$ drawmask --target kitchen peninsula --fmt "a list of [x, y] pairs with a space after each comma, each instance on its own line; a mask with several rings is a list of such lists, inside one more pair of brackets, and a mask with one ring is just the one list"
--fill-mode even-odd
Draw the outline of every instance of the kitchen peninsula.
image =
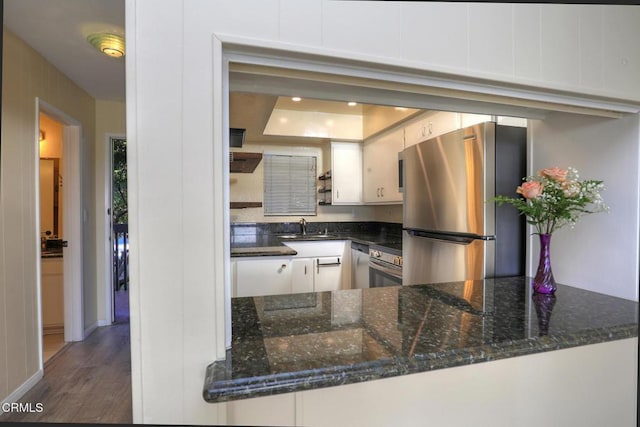
[[[245, 298], [233, 298], [232, 303], [232, 344], [225, 360], [212, 363], [207, 370], [203, 394], [205, 400], [212, 403], [227, 402], [240, 405], [261, 399], [243, 399], [266, 396], [287, 398], [294, 395], [293, 401], [269, 402], [291, 408], [296, 425], [321, 425], [314, 420], [347, 426], [356, 417], [361, 421], [356, 425], [386, 425], [378, 410], [363, 410], [362, 396], [373, 396], [391, 406], [396, 391], [403, 396], [397, 410], [428, 408], [429, 391], [420, 398], [419, 387], [435, 387], [429, 383], [443, 385], [442, 394], [458, 394], [464, 403], [469, 391], [456, 390], [455, 385], [461, 382], [466, 390], [476, 390], [480, 402], [490, 396], [533, 403], [534, 407], [524, 419], [513, 419], [513, 408], [495, 416], [494, 425], [546, 425], [552, 420], [583, 420], [600, 413], [591, 423], [615, 413], [618, 418], [611, 425], [635, 415], [635, 405], [628, 407], [636, 386], [637, 358], [638, 303], [559, 284], [555, 297], [532, 294], [529, 277], [513, 277], [472, 281]], [[322, 401], [338, 404], [326, 413], [314, 412], [313, 394], [322, 393]], [[572, 405], [564, 401], [556, 408], [551, 400], [568, 391], [576, 393], [567, 397], [584, 410], [573, 415]], [[463, 412], [450, 415], [451, 425], [465, 425]], [[484, 374], [494, 390], [482, 389]], [[412, 415], [395, 414], [398, 422]], [[606, 400], [601, 394], [618, 390]], [[299, 407], [304, 400], [304, 417]], [[536, 416], [536, 402], [542, 411]]]

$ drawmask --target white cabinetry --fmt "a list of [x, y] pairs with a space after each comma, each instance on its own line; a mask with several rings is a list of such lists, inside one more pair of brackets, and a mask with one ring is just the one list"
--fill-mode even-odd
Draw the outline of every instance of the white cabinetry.
[[342, 278], [343, 256], [335, 256], [333, 257], [318, 257], [313, 259], [314, 265], [314, 279], [313, 283], [315, 292], [339, 290], [342, 284]]
[[408, 124], [404, 127], [405, 148], [411, 146], [428, 139], [433, 138], [451, 131], [458, 129], [460, 121], [458, 113], [452, 112], [439, 112], [435, 113], [428, 113], [422, 116]]
[[[308, 292], [312, 291], [316, 292], [337, 290], [343, 288], [343, 284], [348, 278], [348, 272], [343, 270], [346, 241], [332, 241], [308, 241], [288, 242], [285, 244], [297, 252], [293, 259], [294, 266], [293, 281], [292, 288], [293, 292]], [[311, 286], [311, 290], [307, 289]]]
[[41, 269], [42, 307], [42, 321], [45, 334], [50, 333], [62, 332], [64, 329], [64, 293], [63, 289], [64, 285], [63, 274], [63, 257], [55, 258], [42, 258]]
[[252, 257], [236, 257], [231, 259], [231, 273], [232, 293], [233, 297], [243, 297], [337, 290], [343, 288], [343, 282], [350, 280], [344, 276], [351, 272], [343, 270], [346, 241], [306, 241], [286, 242], [292, 248], [298, 253], [293, 257], [274, 256]]
[[335, 141], [331, 143], [332, 192], [332, 205], [355, 205], [362, 204], [362, 143], [339, 142]]
[[292, 261], [290, 257], [263, 257], [259, 259], [255, 258], [239, 259], [235, 260], [235, 292], [232, 294], [237, 297], [242, 297], [264, 295], [287, 294], [291, 293], [292, 275]]
[[366, 204], [397, 204], [402, 202], [402, 194], [399, 190], [399, 180], [398, 153], [403, 150], [404, 142], [404, 129], [400, 128], [372, 138], [365, 142], [363, 148], [363, 199]]
[[297, 293], [314, 292], [314, 282], [313, 259], [309, 258], [296, 258], [292, 260], [292, 279], [291, 293]]

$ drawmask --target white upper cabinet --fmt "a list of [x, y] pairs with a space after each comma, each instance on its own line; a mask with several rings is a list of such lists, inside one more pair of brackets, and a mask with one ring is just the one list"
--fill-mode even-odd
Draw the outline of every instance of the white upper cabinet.
[[405, 148], [429, 139], [436, 137], [459, 128], [459, 117], [458, 113], [452, 112], [438, 112], [436, 113], [428, 113], [406, 125], [404, 129], [405, 133]]
[[363, 179], [362, 172], [362, 143], [344, 142], [331, 142], [332, 193], [331, 197], [333, 205], [357, 205], [362, 204]]
[[398, 156], [404, 146], [404, 129], [400, 128], [372, 138], [365, 142], [363, 146], [363, 196], [365, 204], [397, 204], [402, 203], [402, 194], [399, 190], [399, 179]]

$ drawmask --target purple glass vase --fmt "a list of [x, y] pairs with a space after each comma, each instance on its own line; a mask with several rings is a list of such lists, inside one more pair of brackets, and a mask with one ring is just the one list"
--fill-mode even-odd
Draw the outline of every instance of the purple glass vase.
[[542, 294], [554, 294], [557, 288], [557, 286], [552, 272], [551, 265], [550, 250], [551, 234], [539, 234], [540, 242], [540, 256], [538, 268], [532, 283], [534, 292]]

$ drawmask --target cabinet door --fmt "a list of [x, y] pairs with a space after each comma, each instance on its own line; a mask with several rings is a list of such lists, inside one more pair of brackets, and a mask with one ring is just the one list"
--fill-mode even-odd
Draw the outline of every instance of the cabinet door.
[[393, 131], [372, 139], [364, 145], [363, 152], [363, 156], [364, 174], [363, 178], [364, 194], [364, 202], [369, 203], [390, 204], [402, 202], [402, 194], [399, 190], [399, 179], [398, 154], [403, 150], [404, 142], [404, 129], [400, 128]]
[[292, 277], [291, 258], [271, 258], [265, 259], [236, 260], [236, 264], [235, 279], [236, 283], [235, 292], [235, 297], [257, 296], [264, 295], [287, 294], [291, 293], [291, 281]]
[[63, 258], [42, 259], [41, 270], [42, 314], [42, 321], [44, 329], [58, 329], [63, 327], [64, 323], [64, 297], [63, 262]]
[[404, 128], [405, 148], [423, 141], [430, 139], [457, 129], [460, 127], [460, 119], [458, 113], [450, 112], [439, 112], [434, 114], [430, 113], [416, 121], [409, 124]]
[[319, 257], [314, 259], [314, 290], [315, 292], [339, 290], [341, 288], [342, 278], [342, 257]]
[[379, 201], [379, 189], [380, 185], [377, 176], [378, 166], [377, 164], [378, 156], [376, 152], [377, 147], [373, 141], [364, 144], [363, 149], [363, 201], [366, 203], [374, 203]]
[[292, 286], [291, 293], [297, 293], [314, 292], [314, 282], [313, 259], [309, 258], [298, 258], [292, 260]]
[[331, 147], [332, 175], [332, 205], [353, 205], [362, 203], [362, 143], [332, 142]]

